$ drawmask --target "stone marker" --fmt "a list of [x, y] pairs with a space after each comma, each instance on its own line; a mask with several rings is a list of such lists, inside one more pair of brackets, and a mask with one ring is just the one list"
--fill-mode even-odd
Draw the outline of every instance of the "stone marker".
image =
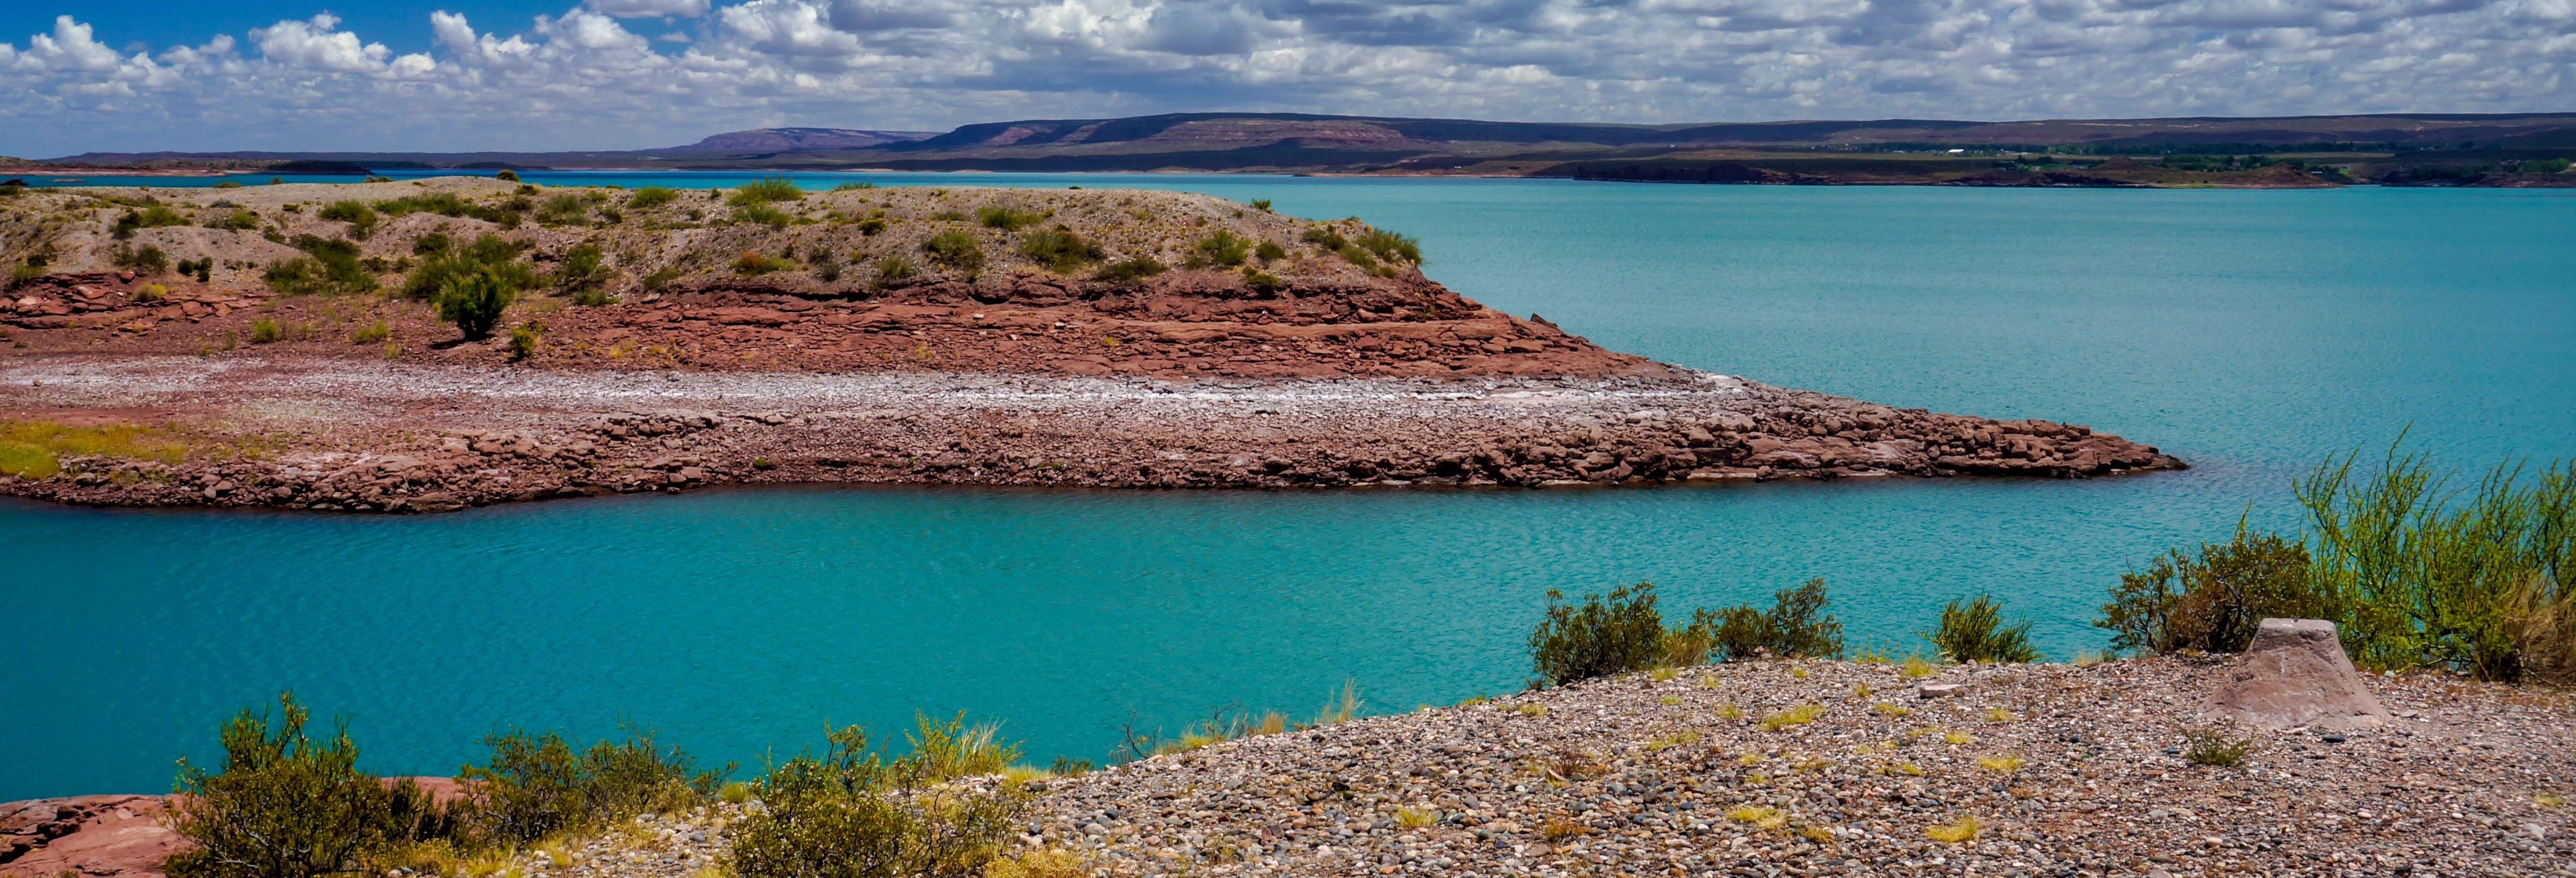
[[2226, 682], [2203, 704], [2202, 721], [2228, 719], [2257, 728], [2280, 729], [2303, 726], [2325, 729], [2345, 729], [2383, 724], [2392, 717], [2363, 683], [2340, 645], [2335, 624], [2323, 619], [2265, 619]]

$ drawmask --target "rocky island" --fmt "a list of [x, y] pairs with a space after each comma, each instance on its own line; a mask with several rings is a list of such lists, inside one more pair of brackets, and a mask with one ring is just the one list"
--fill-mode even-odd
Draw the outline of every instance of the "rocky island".
[[2097, 476], [2181, 467], [2159, 450], [2069, 424], [1941, 414], [1782, 388], [1609, 351], [1544, 320], [1490, 310], [1424, 277], [1413, 241], [1354, 219], [1315, 222], [1211, 197], [1171, 192], [930, 187], [801, 192], [780, 180], [725, 190], [550, 188], [485, 177], [177, 190], [0, 188], [0, 246], [14, 269], [0, 330], [0, 493], [76, 503], [435, 512], [495, 502], [736, 483], [887, 482], [1185, 488], [1426, 484], [1499, 486], [1945, 475]]

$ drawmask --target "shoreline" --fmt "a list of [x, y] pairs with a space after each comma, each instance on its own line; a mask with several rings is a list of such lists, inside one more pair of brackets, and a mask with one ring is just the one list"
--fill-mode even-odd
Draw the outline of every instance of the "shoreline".
[[2154, 449], [2052, 422], [2004, 422], [1892, 408], [1712, 374], [1588, 379], [1289, 379], [1180, 382], [1143, 378], [973, 374], [585, 373], [275, 358], [212, 361], [170, 358], [65, 360], [0, 365], [0, 415], [22, 420], [145, 415], [166, 423], [227, 424], [230, 437], [260, 437], [267, 450], [240, 459], [177, 463], [72, 457], [52, 479], [0, 478], [0, 494], [87, 505], [260, 507], [347, 511], [438, 512], [494, 503], [726, 485], [855, 484], [1059, 486], [1108, 489], [1518, 487], [1980, 475], [2075, 478], [2180, 469], [2183, 463]]

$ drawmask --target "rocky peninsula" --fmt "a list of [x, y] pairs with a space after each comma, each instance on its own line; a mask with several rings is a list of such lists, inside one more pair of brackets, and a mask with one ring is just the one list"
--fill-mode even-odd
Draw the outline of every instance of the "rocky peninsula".
[[[2100, 476], [2181, 467], [2160, 450], [2064, 423], [1997, 420], [1890, 407], [1682, 368], [1604, 349], [1543, 320], [1500, 314], [1427, 279], [1411, 240], [1349, 220], [1313, 223], [1206, 196], [1152, 191], [905, 188], [804, 193], [785, 187], [682, 191], [536, 187], [481, 177], [202, 189], [31, 190], [0, 199], [0, 245], [17, 271], [0, 310], [0, 416], [0, 494], [104, 505], [190, 505], [427, 512], [515, 500], [745, 483], [912, 483], [1142, 487], [1512, 486], [1946, 475]], [[484, 338], [467, 338], [439, 305], [443, 282], [483, 272], [508, 281], [515, 295]]]

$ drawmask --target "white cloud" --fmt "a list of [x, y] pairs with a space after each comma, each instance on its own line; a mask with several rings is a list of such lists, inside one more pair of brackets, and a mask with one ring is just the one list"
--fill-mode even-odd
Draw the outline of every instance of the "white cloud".
[[[450, 11], [429, 15], [432, 52], [399, 56], [323, 14], [145, 54], [111, 50], [118, 40], [66, 15], [22, 44], [0, 43], [0, 116], [17, 122], [11, 152], [179, 148], [390, 149], [410, 150], [636, 148], [687, 142], [714, 131], [779, 123], [934, 129], [971, 121], [1245, 108], [1416, 116], [1653, 122], [1909, 116], [1960, 118], [2562, 110], [2576, 82], [2576, 0], [1385, 0], [589, 0], [562, 13], [486, 32]], [[706, 16], [686, 33], [637, 34], [621, 18]]]
[[378, 72], [384, 69], [389, 50], [382, 44], [362, 44], [355, 33], [333, 31], [339, 19], [326, 12], [305, 21], [285, 20], [267, 28], [253, 28], [248, 34], [263, 57], [269, 61], [319, 71], [358, 73]]
[[588, 0], [587, 4], [590, 9], [601, 14], [622, 18], [657, 17], [693, 17], [705, 15], [710, 9], [710, 0]]

